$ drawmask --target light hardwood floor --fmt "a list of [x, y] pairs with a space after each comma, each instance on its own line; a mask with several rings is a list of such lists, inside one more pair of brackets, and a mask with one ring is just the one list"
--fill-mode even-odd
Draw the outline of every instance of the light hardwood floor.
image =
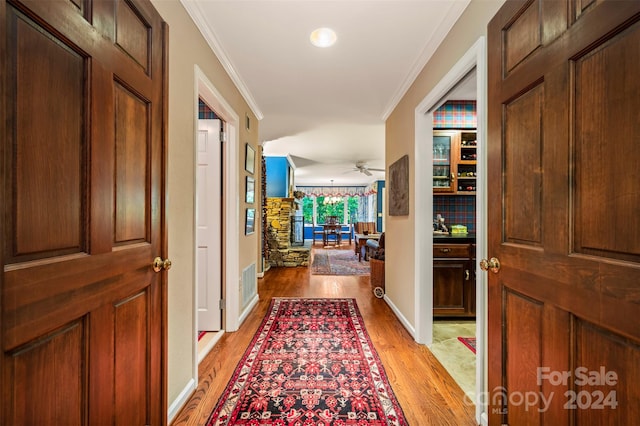
[[225, 334], [220, 341], [199, 365], [199, 385], [191, 398], [174, 420], [173, 425], [204, 425], [231, 376], [233, 371], [266, 313], [272, 297], [340, 297], [355, 298], [372, 341], [384, 365], [389, 380], [410, 425], [476, 425], [474, 418], [475, 407], [464, 403], [464, 393], [425, 345], [416, 344], [383, 299], [378, 299], [373, 295], [368, 276], [332, 276], [310, 275], [310, 268], [271, 268], [258, 283], [260, 301], [237, 332]]

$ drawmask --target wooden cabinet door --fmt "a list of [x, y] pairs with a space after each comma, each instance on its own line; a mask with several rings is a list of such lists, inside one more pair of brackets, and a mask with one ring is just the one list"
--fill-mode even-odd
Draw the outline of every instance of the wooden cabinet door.
[[489, 382], [490, 424], [495, 425], [621, 425], [636, 424], [640, 416], [640, 338], [640, 287], [638, 277], [640, 270], [640, 186], [638, 129], [640, 105], [640, 1], [574, 1], [539, 0], [533, 1], [507, 1], [488, 26], [488, 156], [489, 256], [498, 258], [502, 268], [496, 273], [489, 272]]
[[454, 169], [455, 157], [459, 141], [459, 132], [455, 131], [439, 130], [434, 130], [433, 135], [433, 193], [450, 193], [455, 192], [456, 184]]
[[433, 314], [436, 316], [456, 316], [465, 315], [467, 310], [466, 292], [464, 285], [465, 270], [468, 270], [468, 261], [463, 259], [434, 259], [433, 264]]
[[475, 279], [473, 275], [473, 263], [468, 259], [434, 259], [433, 264], [433, 312], [434, 316], [475, 317]]
[[163, 208], [164, 189], [165, 33], [163, 21], [147, 0], [107, 1], [53, 1], [17, 0], [0, 2], [0, 54], [2, 58], [0, 119], [1, 231], [2, 237], [0, 286], [2, 363], [0, 370], [2, 391], [1, 424], [77, 425], [82, 424], [160, 425], [166, 423], [165, 353], [166, 299], [162, 273], [155, 273], [151, 266], [154, 257], [164, 255]]

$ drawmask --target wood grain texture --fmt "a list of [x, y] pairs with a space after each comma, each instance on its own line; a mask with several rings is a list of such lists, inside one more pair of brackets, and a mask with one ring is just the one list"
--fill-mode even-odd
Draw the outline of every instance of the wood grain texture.
[[[640, 227], [636, 216], [640, 199], [637, 162], [640, 152], [634, 138], [640, 101], [640, 84], [632, 77], [640, 64], [640, 3], [636, 1], [507, 1], [488, 25], [488, 187], [497, 189], [488, 193], [488, 255], [499, 258], [502, 266], [498, 274], [489, 274], [488, 333], [488, 389], [509, 395], [508, 407], [491, 397], [489, 425], [512, 424], [631, 424], [640, 417], [640, 394], [627, 384], [640, 382], [638, 359], [640, 352], [640, 321], [636, 321], [640, 297], [636, 278], [640, 265]], [[616, 385], [581, 386], [577, 382], [577, 368], [598, 372], [600, 368], [618, 373], [620, 379]], [[555, 395], [553, 404], [543, 411], [524, 409], [517, 397], [538, 392]], [[536, 369], [572, 374], [569, 380], [556, 386], [549, 380], [536, 380]], [[543, 29], [542, 42], [536, 49], [524, 28]], [[610, 392], [617, 392], [617, 406], [609, 412], [600, 403]], [[512, 43], [503, 45], [506, 30]], [[513, 66], [505, 72], [505, 56]]]
[[409, 423], [413, 425], [475, 425], [474, 414], [475, 406], [465, 404], [463, 392], [426, 346], [417, 344], [395, 316], [387, 304], [373, 295], [368, 276], [329, 276], [311, 275], [308, 268], [273, 268], [265, 273], [264, 279], [259, 280], [260, 301], [237, 332], [225, 334], [220, 341], [199, 365], [199, 384], [193, 395], [173, 421], [172, 425], [203, 425], [226, 386], [237, 364], [266, 313], [271, 297], [352, 297], [356, 299], [368, 332], [385, 368], [388, 378]]
[[85, 201], [82, 191], [81, 179], [84, 165], [85, 142], [83, 138], [83, 122], [86, 112], [86, 103], [83, 98], [85, 71], [83, 58], [59, 40], [54, 40], [33, 22], [16, 12], [10, 22], [14, 29], [17, 42], [12, 44], [9, 57], [14, 81], [12, 102], [15, 106], [15, 132], [10, 134], [15, 165], [12, 175], [12, 236], [6, 241], [11, 243], [8, 252], [10, 257], [26, 260], [47, 258], [60, 254], [82, 251], [84, 243], [82, 231], [83, 208]]
[[0, 361], [0, 424], [137, 424], [166, 425], [166, 273], [154, 273], [150, 265], [155, 256], [166, 256], [165, 226], [161, 221], [165, 183], [166, 77], [165, 24], [148, 0], [121, 1], [144, 29], [118, 33], [118, 41], [128, 46], [148, 66], [146, 71], [115, 41], [116, 1], [0, 1], [0, 51], [6, 59], [0, 78], [4, 102], [0, 110], [0, 168], [2, 201], [2, 242], [0, 250], [0, 345], [3, 351]]
[[541, 137], [542, 121], [541, 108], [544, 92], [540, 86], [536, 86], [505, 106], [504, 168], [505, 176], [504, 192], [505, 196], [504, 229], [506, 241], [535, 246], [542, 245], [542, 208], [541, 201], [543, 197], [542, 176], [543, 169], [542, 164], [543, 141]]

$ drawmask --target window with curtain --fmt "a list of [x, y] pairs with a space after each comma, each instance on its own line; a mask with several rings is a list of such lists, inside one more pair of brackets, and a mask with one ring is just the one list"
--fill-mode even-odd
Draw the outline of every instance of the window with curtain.
[[[359, 211], [359, 197], [340, 197], [338, 201], [334, 203], [324, 203], [326, 197], [319, 196], [315, 197], [316, 203], [316, 224], [325, 224], [327, 216], [338, 216], [340, 223], [353, 223], [358, 221], [360, 216]], [[303, 200], [303, 214], [305, 223], [313, 223], [314, 213], [314, 197], [305, 197]]]
[[302, 201], [304, 221], [308, 224], [325, 224], [327, 216], [337, 216], [342, 224], [353, 223], [360, 221], [370, 221], [375, 220], [375, 213], [376, 185], [370, 185], [369, 187], [347, 186], [316, 187], [304, 186], [297, 187], [297, 189], [306, 194]]

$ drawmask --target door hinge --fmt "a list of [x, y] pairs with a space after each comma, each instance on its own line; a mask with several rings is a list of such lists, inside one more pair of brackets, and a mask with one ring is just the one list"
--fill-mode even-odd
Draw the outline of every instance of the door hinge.
[[226, 299], [220, 299], [219, 305], [219, 309], [222, 310], [226, 309]]
[[227, 133], [221, 131], [220, 134], [220, 142], [227, 142]]

